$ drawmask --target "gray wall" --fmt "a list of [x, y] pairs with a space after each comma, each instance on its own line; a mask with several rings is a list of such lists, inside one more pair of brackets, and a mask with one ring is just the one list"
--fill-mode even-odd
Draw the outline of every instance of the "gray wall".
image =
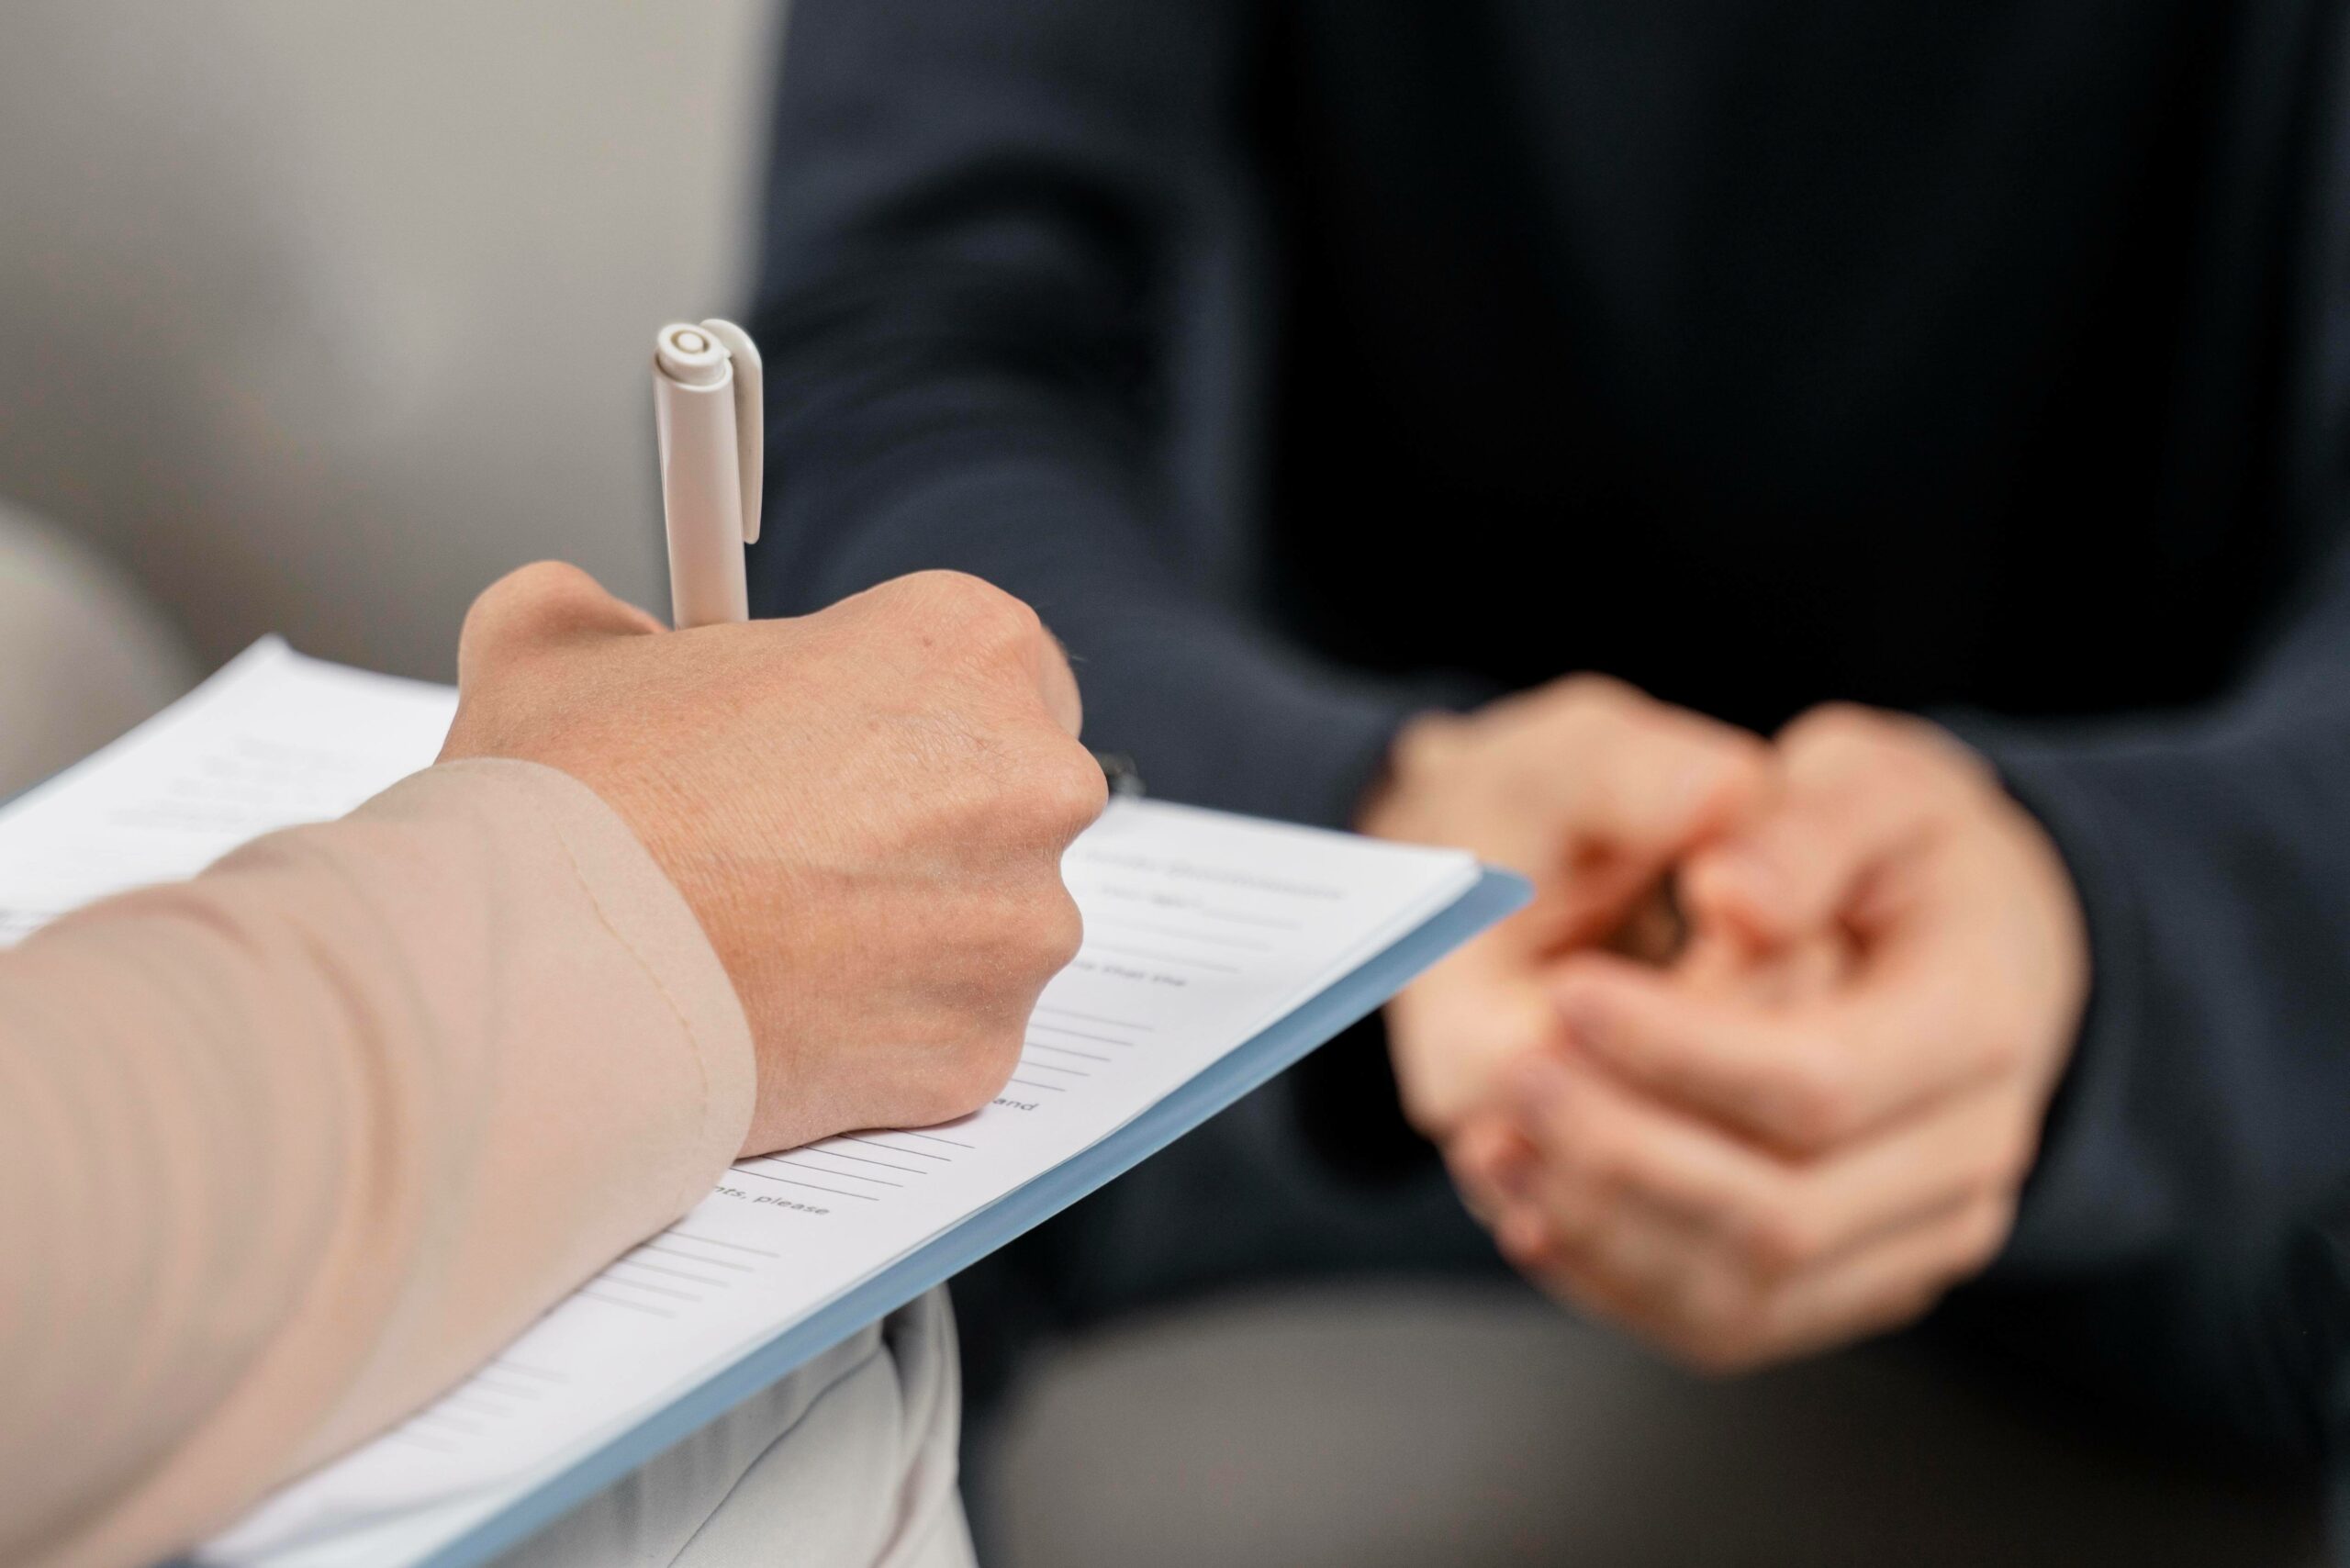
[[576, 560], [636, 601], [664, 609], [645, 364], [655, 326], [735, 305], [744, 281], [778, 22], [769, 0], [627, 5], [620, 0], [415, 0], [368, 6], [307, 0], [14, 0], [0, 10], [0, 498], [14, 498], [102, 546], [162, 600], [210, 663], [269, 629], [324, 655], [445, 679], [464, 605], [498, 571], [540, 555]]

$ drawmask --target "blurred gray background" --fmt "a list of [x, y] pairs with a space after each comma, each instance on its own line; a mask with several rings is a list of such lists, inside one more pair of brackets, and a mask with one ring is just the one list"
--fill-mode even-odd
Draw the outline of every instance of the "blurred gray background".
[[665, 608], [645, 362], [658, 324], [733, 308], [745, 282], [779, 17], [773, 0], [702, 0], [688, 6], [580, 0], [358, 6], [298, 0], [16, 0], [0, 10], [0, 498], [46, 515], [106, 552], [166, 608], [207, 666], [271, 629], [314, 654], [414, 675], [450, 678], [455, 630], [472, 594], [504, 568], [543, 555], [575, 560], [638, 603]]

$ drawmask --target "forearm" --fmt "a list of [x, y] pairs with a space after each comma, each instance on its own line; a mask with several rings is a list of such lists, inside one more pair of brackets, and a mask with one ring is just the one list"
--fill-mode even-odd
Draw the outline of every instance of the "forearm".
[[62, 922], [0, 959], [1, 1302], [0, 1385], [10, 1391], [0, 1435], [0, 1558], [104, 1565], [151, 1561], [222, 1524], [271, 1485], [369, 1435], [463, 1374], [567, 1288], [700, 1195], [739, 1147], [751, 1100], [750, 1048], [739, 1005], [691, 914], [618, 818], [563, 774], [519, 763], [476, 763], [429, 769], [339, 823], [273, 835], [188, 883], [131, 894]]

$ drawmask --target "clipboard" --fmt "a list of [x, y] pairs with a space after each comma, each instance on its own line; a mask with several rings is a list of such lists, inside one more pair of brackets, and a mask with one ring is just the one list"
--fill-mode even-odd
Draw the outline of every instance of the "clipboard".
[[535, 1480], [418, 1556], [401, 1559], [404, 1568], [475, 1568], [537, 1532], [579, 1504], [846, 1338], [1097, 1190], [1262, 1085], [1387, 1001], [1427, 968], [1529, 901], [1531, 887], [1516, 874], [1489, 868], [1459, 899], [1100, 1140], [941, 1233], [554, 1474]]

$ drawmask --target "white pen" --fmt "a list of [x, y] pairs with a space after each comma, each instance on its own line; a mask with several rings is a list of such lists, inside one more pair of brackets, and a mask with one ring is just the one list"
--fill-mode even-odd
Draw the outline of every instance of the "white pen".
[[665, 326], [656, 336], [654, 372], [655, 414], [675, 627], [681, 629], [748, 619], [744, 548], [759, 535], [763, 460], [763, 377], [759, 353], [748, 334], [733, 322], [715, 319]]

